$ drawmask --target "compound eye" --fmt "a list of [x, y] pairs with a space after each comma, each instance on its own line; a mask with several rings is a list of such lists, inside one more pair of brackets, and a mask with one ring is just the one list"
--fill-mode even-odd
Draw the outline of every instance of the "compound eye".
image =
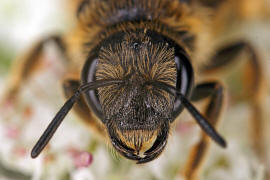
[[[90, 108], [95, 114], [98, 118], [102, 120], [104, 119], [103, 116], [101, 105], [98, 97], [98, 93], [97, 90], [90, 90], [84, 94], [85, 100], [86, 98], [87, 103]], [[89, 58], [86, 62], [83, 68], [82, 75], [81, 73], [82, 83], [85, 84], [89, 82], [94, 82], [96, 79], [95, 75], [96, 71], [96, 67], [98, 59], [99, 58]]]
[[[191, 94], [191, 90], [193, 85], [193, 69], [188, 58], [185, 54], [185, 53], [181, 51], [177, 53], [176, 52], [175, 60], [177, 71], [176, 89], [179, 91], [188, 98], [189, 98]], [[184, 107], [179, 99], [176, 99], [174, 103], [174, 109], [172, 114], [173, 120], [181, 113]]]

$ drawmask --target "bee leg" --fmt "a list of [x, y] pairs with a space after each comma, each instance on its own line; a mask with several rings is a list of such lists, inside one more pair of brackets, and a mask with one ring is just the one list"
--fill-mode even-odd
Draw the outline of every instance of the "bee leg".
[[247, 100], [247, 101], [250, 106], [251, 113], [251, 117], [249, 120], [250, 131], [250, 135], [252, 146], [255, 152], [261, 163], [263, 163], [267, 167], [266, 172], [267, 179], [270, 179], [270, 169], [267, 163], [268, 158], [267, 157], [266, 145], [267, 143], [265, 134], [268, 130], [264, 123], [263, 112], [263, 101], [267, 94], [266, 88], [267, 86], [264, 80], [262, 64], [261, 66], [258, 56], [252, 47], [247, 44], [246, 47], [247, 53], [250, 53], [249, 62], [245, 64], [243, 76], [243, 88], [245, 91], [243, 94], [243, 99]]
[[[82, 96], [80, 98], [74, 106], [73, 108], [75, 111], [84, 122], [93, 130], [99, 135], [102, 137], [104, 137], [105, 132], [105, 128], [103, 127], [101, 123], [99, 123], [97, 118], [95, 116], [94, 118], [93, 112], [91, 112], [86, 102]], [[65, 81], [64, 79], [63, 85], [64, 93], [66, 97], [67, 98], [71, 97], [76, 91], [80, 85], [80, 84], [79, 80], [67, 79]]]
[[[207, 106], [204, 114], [206, 118], [212, 126], [217, 127], [218, 122], [219, 118], [218, 118], [220, 113], [222, 109], [223, 101], [223, 88], [221, 84], [217, 82], [205, 82], [207, 83], [200, 84], [196, 86], [194, 90], [192, 95], [192, 99], [193, 101], [197, 101], [205, 98], [210, 97], [210, 100]], [[210, 142], [210, 140], [208, 136], [204, 133], [203, 133], [201, 138], [199, 142], [193, 147], [189, 155], [186, 165], [184, 169], [184, 175], [187, 180], [193, 180], [198, 178], [199, 172], [203, 164], [209, 148]]]
[[4, 97], [6, 100], [10, 100], [15, 99], [19, 91], [22, 86], [38, 69], [42, 63], [42, 61], [44, 46], [47, 42], [52, 41], [56, 43], [64, 57], [64, 58], [68, 58], [65, 54], [65, 46], [60, 36], [51, 36], [38, 42], [25, 54], [21, 57], [14, 63], [12, 68], [9, 77], [6, 90]]
[[205, 65], [200, 68], [200, 71], [204, 73], [211, 73], [212, 71], [216, 71], [226, 67], [228, 65], [236, 61], [238, 56], [243, 52], [247, 43], [245, 42], [240, 41], [221, 48], [217, 50], [217, 53], [211, 58], [209, 63]]
[[246, 100], [249, 104], [251, 109], [250, 128], [251, 126], [251, 136], [253, 147], [259, 159], [262, 163], [266, 163], [267, 158], [265, 134], [266, 131], [263, 119], [263, 112], [262, 103], [266, 93], [264, 86], [264, 79], [262, 66], [258, 55], [253, 47], [248, 43], [243, 41], [239, 41], [239, 42], [232, 44], [221, 49], [218, 52], [211, 60], [209, 65], [203, 67], [201, 70], [206, 73], [220, 69], [225, 67], [231, 63], [236, 62], [238, 58], [237, 57], [242, 53], [248, 54], [247, 62], [244, 67], [243, 80], [243, 92], [241, 92], [240, 99]]

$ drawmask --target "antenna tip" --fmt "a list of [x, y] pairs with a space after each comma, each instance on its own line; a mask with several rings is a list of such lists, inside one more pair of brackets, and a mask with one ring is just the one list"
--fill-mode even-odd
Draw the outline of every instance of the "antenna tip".
[[227, 145], [226, 141], [222, 138], [220, 136], [220, 139], [216, 141], [222, 148], [226, 148], [227, 146]]
[[35, 149], [32, 149], [31, 154], [31, 158], [33, 158], [33, 159], [37, 157], [39, 154], [40, 153], [37, 153]]

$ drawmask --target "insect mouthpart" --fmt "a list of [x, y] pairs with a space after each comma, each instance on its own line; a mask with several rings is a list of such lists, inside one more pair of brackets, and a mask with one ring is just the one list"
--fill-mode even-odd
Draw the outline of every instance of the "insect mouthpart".
[[166, 145], [169, 131], [169, 123], [164, 123], [154, 130], [148, 130], [144, 129], [136, 130], [122, 130], [114, 126], [114, 124], [108, 124], [107, 126], [109, 135], [111, 139], [112, 144], [117, 151], [126, 158], [137, 161], [137, 165], [151, 161], [160, 155], [164, 149]]

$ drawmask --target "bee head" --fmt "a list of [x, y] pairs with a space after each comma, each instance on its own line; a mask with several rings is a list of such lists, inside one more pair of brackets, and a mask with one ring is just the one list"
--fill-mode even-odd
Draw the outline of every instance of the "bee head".
[[166, 144], [171, 116], [174, 106], [174, 97], [167, 92], [151, 85], [151, 82], [160, 81], [175, 86], [176, 82], [176, 67], [174, 57], [174, 49], [163, 43], [156, 44], [146, 39], [139, 41], [126, 41], [101, 47], [97, 64], [96, 77], [97, 80], [115, 79], [120, 79], [124, 82], [104, 87], [98, 89], [98, 95], [108, 132], [113, 145], [121, 154], [130, 159], [138, 160], [139, 163], [149, 161], [161, 153]]
[[90, 108], [106, 127], [113, 146], [122, 155], [129, 159], [135, 160], [139, 163], [146, 163], [156, 158], [164, 149], [166, 145], [171, 124], [181, 112], [184, 107], [188, 110], [205, 132], [222, 147], [226, 147], [226, 143], [210, 124], [189, 101], [192, 88], [193, 76], [193, 70], [184, 50], [170, 39], [152, 31], [141, 30], [134, 33], [123, 32], [109, 38], [94, 50], [94, 56], [89, 56], [83, 68], [82, 75], [82, 84], [66, 102], [55, 116], [33, 148], [31, 154], [33, 158], [37, 157], [47, 144], [65, 117], [72, 107], [79, 99], [83, 92], [85, 99], [88, 103]]

